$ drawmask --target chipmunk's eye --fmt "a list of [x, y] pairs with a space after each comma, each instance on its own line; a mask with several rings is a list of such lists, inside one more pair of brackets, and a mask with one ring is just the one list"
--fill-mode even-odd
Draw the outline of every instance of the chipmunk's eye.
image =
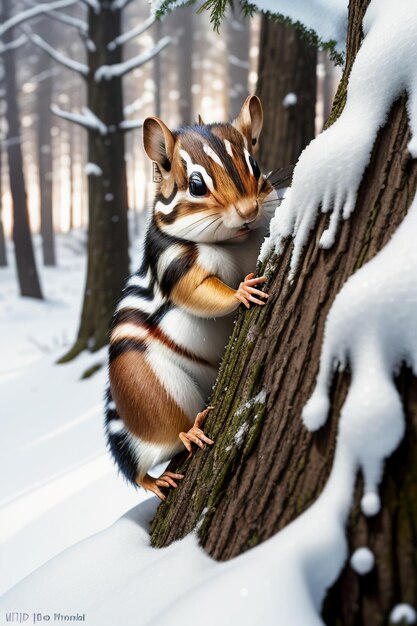
[[259, 166], [255, 159], [251, 156], [249, 156], [249, 161], [255, 178], [258, 179], [261, 173], [260, 170]]
[[189, 190], [192, 196], [199, 197], [205, 196], [207, 193], [207, 187], [203, 179], [201, 174], [198, 172], [193, 172], [190, 177], [189, 182]]

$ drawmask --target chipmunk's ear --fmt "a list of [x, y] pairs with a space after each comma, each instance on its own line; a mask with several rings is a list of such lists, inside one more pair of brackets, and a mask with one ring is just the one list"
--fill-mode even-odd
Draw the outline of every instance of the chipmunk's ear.
[[231, 124], [243, 135], [246, 145], [249, 152], [254, 153], [257, 151], [259, 138], [263, 124], [263, 112], [261, 103], [258, 97], [253, 95], [254, 96], [248, 96], [244, 103], [238, 116]]
[[143, 127], [143, 143], [146, 154], [151, 160], [157, 163], [164, 177], [168, 176], [171, 169], [171, 165], [173, 156], [175, 142], [175, 138], [173, 134], [165, 124], [158, 117], [148, 117], [144, 120]]
[[203, 124], [204, 126], [204, 122], [200, 114], [198, 116], [198, 120], [197, 124], [202, 126]]

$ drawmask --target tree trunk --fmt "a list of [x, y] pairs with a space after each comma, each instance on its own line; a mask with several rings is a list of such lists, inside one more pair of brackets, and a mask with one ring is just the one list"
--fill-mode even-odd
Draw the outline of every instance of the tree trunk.
[[300, 153], [315, 135], [316, 79], [317, 49], [309, 43], [297, 29], [280, 23], [263, 14], [261, 25], [260, 48], [258, 67], [258, 77], [257, 94], [260, 98], [264, 109], [264, 119], [263, 138], [268, 137], [268, 141], [260, 142], [259, 161], [263, 170], [268, 171], [287, 166], [296, 162]]
[[5, 235], [4, 231], [2, 214], [3, 210], [2, 197], [3, 193], [2, 182], [2, 163], [3, 153], [1, 143], [0, 144], [0, 267], [7, 267], [7, 256]]
[[[51, 119], [50, 106], [52, 99], [52, 89], [53, 85], [52, 76], [40, 82], [38, 87], [37, 98], [38, 119], [37, 126], [38, 152], [39, 191], [40, 195], [40, 214], [43, 260], [45, 266], [56, 266], [56, 261], [53, 221], [52, 184], [52, 163], [51, 140], [50, 132], [51, 126]], [[42, 55], [42, 65], [40, 64], [39, 70], [48, 70], [51, 66], [52, 62], [47, 55]]]
[[[6, 109], [5, 115], [8, 127], [7, 136], [7, 150], [9, 169], [10, 187], [13, 210], [13, 237], [19, 286], [21, 295], [39, 299], [43, 298], [36, 266], [30, 230], [26, 190], [23, 169], [23, 161], [21, 147], [21, 134], [17, 96], [15, 57], [15, 50], [8, 50], [3, 55]], [[2, 7], [2, 23], [8, 18], [10, 5], [9, 0], [4, 0]], [[13, 40], [13, 31], [9, 30], [6, 36], [6, 41]]]
[[237, 13], [238, 9], [236, 8], [235, 12], [228, 17], [227, 24], [227, 33], [229, 72], [229, 78], [230, 118], [234, 119], [238, 116], [243, 102], [246, 98], [248, 94], [249, 54], [249, 20], [244, 18], [241, 12]]
[[178, 85], [179, 97], [178, 106], [179, 126], [186, 126], [190, 125], [194, 122], [192, 114], [192, 95], [191, 91], [192, 81], [192, 69], [193, 35], [194, 31], [193, 26], [195, 8], [191, 6], [180, 7], [171, 15], [170, 24], [174, 37], [176, 34], [179, 38], [178, 44], [175, 46], [176, 54], [176, 70], [178, 73]]
[[111, 10], [108, 1], [102, 0], [100, 13], [96, 14], [93, 9], [89, 8], [89, 35], [95, 45], [95, 50], [90, 50], [88, 55], [89, 75], [87, 79], [87, 106], [108, 128], [107, 134], [102, 134], [97, 130], [88, 130], [88, 162], [98, 165], [102, 172], [100, 176], [89, 175], [88, 180], [89, 214], [87, 275], [80, 326], [76, 343], [67, 355], [62, 358], [61, 363], [69, 360], [85, 349], [98, 350], [106, 344], [109, 324], [129, 271], [127, 214], [128, 208], [124, 133], [118, 126], [123, 120], [122, 78], [116, 77], [95, 81], [95, 71], [102, 66], [122, 62], [121, 46], [109, 51], [106, 45], [120, 35], [121, 10]]
[[[240, 312], [222, 364], [211, 402], [216, 407], [207, 419], [204, 430], [215, 442], [213, 448], [197, 451], [189, 462], [182, 455], [172, 462], [171, 467], [185, 470], [185, 479], [159, 508], [151, 530], [151, 541], [154, 546], [164, 546], [186, 535], [198, 522], [200, 542], [212, 557], [222, 560], [229, 559], [266, 540], [302, 513], [321, 493], [332, 466], [338, 418], [349, 384], [349, 375], [338, 373], [332, 388], [332, 412], [327, 427], [314, 434], [305, 429], [300, 418], [302, 409], [312, 392], [317, 373], [325, 320], [336, 295], [349, 276], [372, 258], [388, 241], [406, 214], [417, 189], [417, 163], [411, 159], [406, 147], [410, 137], [404, 97], [395, 103], [375, 143], [370, 163], [364, 175], [353, 215], [342, 224], [337, 243], [329, 250], [320, 249], [316, 242], [326, 226], [326, 216], [322, 215], [306, 246], [295, 282], [287, 280], [291, 250], [290, 240], [279, 258], [271, 256], [263, 269], [269, 277], [270, 298], [266, 307]], [[382, 513], [368, 520], [359, 514], [358, 503], [362, 486], [358, 482], [356, 502], [348, 529], [352, 547], [367, 544], [374, 551], [378, 568], [372, 573], [360, 579], [346, 568], [337, 584], [330, 591], [323, 611], [328, 624], [382, 626], [391, 607], [398, 602], [414, 602], [416, 595], [416, 563], [412, 540], [417, 536], [417, 523], [415, 486], [417, 482], [417, 384], [406, 371], [398, 381], [408, 419], [409, 435], [387, 464], [381, 489]], [[354, 0], [350, 3], [347, 63], [332, 113], [334, 120], [343, 107], [350, 68], [360, 44], [362, 20], [368, 0]], [[243, 424], [250, 424], [238, 445], [234, 437]]]

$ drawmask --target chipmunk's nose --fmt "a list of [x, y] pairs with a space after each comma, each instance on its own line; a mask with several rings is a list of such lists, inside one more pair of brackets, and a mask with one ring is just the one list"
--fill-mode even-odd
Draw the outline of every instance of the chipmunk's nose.
[[258, 201], [254, 200], [241, 200], [235, 204], [235, 209], [239, 216], [246, 222], [250, 222], [256, 219], [259, 211]]

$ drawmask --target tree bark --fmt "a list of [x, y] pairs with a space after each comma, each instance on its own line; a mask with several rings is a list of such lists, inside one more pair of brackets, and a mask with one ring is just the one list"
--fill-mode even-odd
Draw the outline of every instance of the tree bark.
[[107, 134], [102, 134], [97, 130], [88, 130], [88, 161], [99, 166], [103, 175], [88, 177], [89, 216], [88, 239], [88, 265], [81, 320], [77, 339], [72, 349], [59, 361], [64, 362], [73, 358], [84, 349], [95, 351], [106, 345], [109, 324], [129, 270], [127, 213], [128, 207], [124, 132], [118, 127], [124, 118], [123, 108], [122, 77], [95, 81], [95, 71], [102, 66], [122, 62], [121, 46], [109, 51], [106, 45], [120, 35], [121, 21], [121, 10], [111, 10], [108, 1], [101, 0], [101, 11], [97, 14], [89, 8], [89, 36], [96, 46], [88, 54], [89, 75], [87, 79], [87, 106], [108, 128]]
[[230, 118], [235, 119], [238, 115], [242, 105], [248, 94], [249, 53], [249, 40], [250, 36], [249, 27], [249, 20], [244, 17], [237, 9], [227, 18], [227, 44], [229, 71], [229, 98], [230, 100], [229, 109]]
[[[40, 203], [40, 214], [43, 260], [45, 266], [55, 266], [56, 262], [53, 218], [52, 185], [52, 164], [51, 141], [50, 131], [51, 127], [51, 117], [50, 106], [52, 99], [52, 89], [53, 85], [52, 76], [39, 83], [37, 99], [38, 118], [37, 125], [38, 153], [38, 168]], [[51, 67], [52, 62], [47, 55], [42, 55], [42, 63], [38, 69], [47, 70]]]
[[191, 90], [193, 73], [192, 68], [193, 38], [194, 31], [193, 26], [195, 8], [191, 6], [179, 7], [171, 16], [168, 26], [174, 30], [170, 31], [179, 38], [178, 43], [175, 47], [176, 53], [176, 70], [178, 73], [178, 88], [179, 94], [178, 108], [179, 126], [186, 126], [190, 125], [194, 122], [192, 108], [192, 95]]
[[[257, 94], [260, 98], [264, 109], [264, 123], [263, 136], [268, 137], [268, 141], [261, 141], [258, 159], [264, 172], [287, 166], [296, 162], [300, 153], [315, 135], [316, 79], [317, 51], [296, 28], [282, 24], [262, 14], [260, 48], [258, 67], [258, 77]], [[292, 104], [291, 94], [295, 95], [296, 101]]]
[[[9, 169], [10, 188], [13, 208], [13, 237], [19, 286], [21, 295], [39, 299], [43, 298], [36, 266], [30, 230], [26, 191], [23, 168], [23, 161], [21, 147], [21, 134], [17, 96], [15, 57], [15, 50], [8, 50], [3, 55], [3, 59], [5, 78], [6, 119], [8, 127], [7, 136], [7, 150]], [[2, 6], [2, 23], [10, 16], [10, 0], [4, 0]], [[6, 41], [13, 40], [13, 31], [9, 30], [6, 36]]]
[[[185, 478], [159, 508], [151, 528], [151, 543], [156, 546], [165, 546], [186, 534], [197, 525], [200, 542], [212, 557], [222, 560], [231, 558], [266, 540], [293, 520], [318, 498], [327, 479], [332, 465], [339, 414], [349, 386], [349, 374], [338, 373], [333, 384], [331, 416], [326, 427], [315, 435], [303, 428], [300, 417], [302, 409], [312, 392], [317, 373], [325, 320], [336, 295], [350, 275], [367, 262], [387, 243], [404, 217], [417, 190], [417, 165], [407, 152], [407, 143], [410, 138], [404, 97], [393, 105], [386, 124], [379, 134], [360, 187], [355, 210], [351, 218], [342, 224], [337, 242], [330, 250], [319, 249], [317, 242], [326, 225], [326, 216], [322, 215], [310, 236], [293, 283], [287, 280], [292, 242], [288, 242], [280, 258], [272, 256], [261, 270], [268, 274], [270, 298], [266, 307], [240, 312], [223, 361], [211, 402], [216, 407], [207, 419], [204, 430], [215, 442], [213, 448], [196, 451], [190, 462], [184, 455], [176, 458], [170, 467], [185, 470]], [[408, 419], [408, 433], [404, 442], [388, 462], [381, 488], [382, 513], [374, 519], [365, 519], [359, 512], [361, 485], [358, 480], [356, 499], [348, 529], [351, 547], [367, 544], [374, 552], [378, 566], [374, 572], [360, 579], [346, 567], [339, 581], [329, 592], [324, 609], [325, 620], [330, 624], [381, 626], [386, 623], [389, 610], [397, 602], [414, 602], [416, 595], [416, 560], [412, 545], [417, 534], [416, 495], [417, 384], [408, 371], [400, 377], [399, 385]], [[350, 4], [347, 63], [332, 113], [334, 120], [342, 109], [350, 70], [361, 41], [361, 23], [368, 1], [352, 0]], [[233, 438], [244, 423], [248, 425], [240, 444]], [[266, 394], [266, 404], [255, 401], [258, 393]]]

